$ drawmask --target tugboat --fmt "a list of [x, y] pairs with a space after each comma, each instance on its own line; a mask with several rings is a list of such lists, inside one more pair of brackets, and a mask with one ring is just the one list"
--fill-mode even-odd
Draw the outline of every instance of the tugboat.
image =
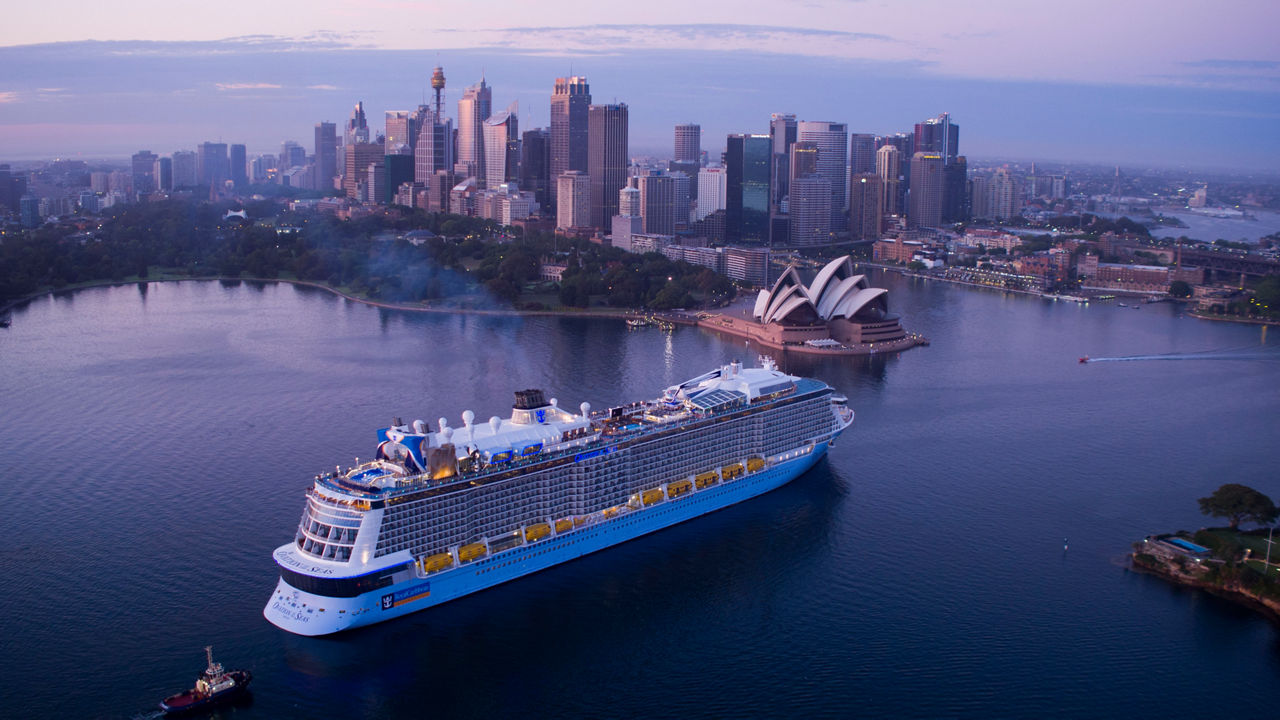
[[248, 670], [236, 670], [226, 671], [221, 664], [213, 661], [210, 646], [206, 646], [207, 667], [192, 689], [164, 698], [158, 706], [168, 715], [176, 715], [210, 707], [239, 697], [246, 691], [252, 677]]

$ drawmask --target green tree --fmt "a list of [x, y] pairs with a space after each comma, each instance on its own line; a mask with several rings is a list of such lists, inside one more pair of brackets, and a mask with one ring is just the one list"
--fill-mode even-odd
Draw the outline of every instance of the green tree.
[[1187, 282], [1180, 280], [1171, 281], [1169, 293], [1172, 297], [1184, 298], [1192, 296], [1192, 288]]
[[1212, 495], [1198, 499], [1201, 512], [1207, 516], [1228, 518], [1231, 529], [1237, 529], [1242, 520], [1261, 524], [1268, 524], [1275, 521], [1279, 512], [1271, 499], [1262, 493], [1247, 486], [1233, 483], [1221, 485]]

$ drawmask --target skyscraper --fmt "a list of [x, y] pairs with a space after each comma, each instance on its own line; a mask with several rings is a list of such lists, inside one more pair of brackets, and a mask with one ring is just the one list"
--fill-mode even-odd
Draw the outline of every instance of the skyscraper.
[[384, 143], [387, 154], [401, 154], [401, 146], [412, 148], [415, 141], [411, 136], [410, 111], [386, 111], [385, 118], [385, 136]]
[[628, 107], [625, 103], [588, 106], [588, 143], [587, 162], [591, 188], [591, 226], [602, 229], [608, 228], [613, 215], [617, 214], [618, 191], [625, 186], [629, 161], [628, 132]]
[[370, 138], [366, 117], [362, 101], [356, 103], [353, 109], [352, 115], [346, 126], [345, 141], [345, 145], [352, 145], [356, 143], [368, 143]]
[[419, 123], [419, 136], [414, 148], [415, 162], [415, 183], [426, 185], [433, 180], [438, 172], [451, 172], [454, 166], [453, 143], [453, 128], [451, 119], [442, 118], [433, 110], [420, 108]]
[[153, 175], [157, 189], [163, 191], [171, 191], [173, 188], [173, 170], [172, 159], [167, 157], [157, 157], [153, 167]]
[[827, 178], [819, 174], [811, 173], [791, 178], [788, 199], [790, 225], [788, 243], [794, 246], [812, 246], [828, 244], [831, 240], [832, 229], [831, 222], [831, 209], [832, 193]]
[[852, 240], [873, 240], [878, 239], [881, 231], [882, 219], [881, 215], [883, 182], [879, 175], [872, 173], [853, 174], [850, 191], [850, 232]]
[[797, 141], [813, 142], [818, 148], [818, 174], [827, 179], [831, 186], [832, 199], [831, 206], [832, 219], [831, 228], [836, 231], [845, 229], [847, 222], [847, 216], [845, 204], [847, 181], [846, 169], [848, 154], [848, 133], [846, 124], [821, 121], [800, 121], [797, 125]]
[[220, 185], [230, 177], [230, 171], [227, 145], [223, 143], [214, 143], [206, 142], [200, 144], [197, 149], [197, 172], [199, 185]]
[[678, 163], [700, 163], [701, 156], [700, 137], [701, 130], [699, 124], [676, 124], [674, 134], [674, 160]]
[[944, 223], [954, 223], [967, 221], [970, 215], [967, 168], [967, 159], [963, 156], [958, 156], [945, 166], [944, 180], [942, 218]]
[[134, 192], [140, 196], [151, 192], [157, 189], [154, 172], [157, 156], [147, 149], [133, 155], [131, 159], [132, 179]]
[[297, 141], [287, 140], [282, 143], [279, 158], [279, 164], [282, 170], [287, 170], [296, 167], [303, 167], [306, 163], [306, 157], [305, 150]]
[[930, 118], [914, 126], [914, 152], [922, 152], [935, 153], [942, 156], [945, 164], [950, 164], [958, 155], [958, 138], [959, 126], [951, 122], [949, 114], [944, 112], [935, 118]]
[[176, 151], [172, 154], [173, 184], [174, 189], [198, 186], [199, 182], [197, 153], [192, 151]]
[[726, 162], [726, 235], [729, 241], [763, 243], [768, 241], [770, 201], [770, 164], [773, 144], [770, 135], [732, 134], [727, 137]]
[[819, 149], [816, 144], [810, 141], [799, 141], [791, 145], [790, 158], [787, 164], [789, 171], [788, 184], [796, 179], [818, 174], [818, 165]]
[[337, 175], [337, 147], [336, 124], [327, 122], [320, 122], [314, 126], [315, 185], [319, 190], [332, 190], [334, 186], [334, 179]]
[[673, 178], [658, 171], [651, 171], [649, 175], [639, 177], [640, 208], [641, 212], [643, 233], [674, 235], [675, 219], [675, 184]]
[[770, 201], [774, 210], [789, 193], [789, 180], [792, 175], [789, 165], [792, 145], [797, 140], [797, 123], [794, 114], [771, 114], [770, 126], [771, 148], [771, 180], [773, 191]]
[[399, 152], [385, 154], [382, 169], [384, 174], [377, 202], [382, 203], [392, 203], [402, 184], [414, 182], [415, 166], [415, 161], [413, 156]]
[[230, 179], [236, 187], [242, 187], [248, 184], [246, 147], [242, 144], [230, 144], [229, 149]]
[[990, 191], [990, 207], [992, 216], [998, 219], [1005, 220], [1015, 217], [1019, 214], [1023, 203], [1023, 197], [1020, 178], [1012, 174], [1007, 166], [997, 169], [989, 184]]
[[363, 193], [368, 200], [367, 188], [368, 182], [369, 166], [384, 161], [384, 150], [382, 144], [360, 142], [345, 146], [345, 169], [343, 181], [343, 188], [348, 198], [359, 199]]
[[[550, 119], [550, 177], [556, 179], [569, 170], [587, 171], [588, 125], [589, 108], [591, 101], [589, 85], [585, 77], [573, 76], [565, 78], [557, 78], [551, 98]], [[554, 180], [550, 191], [554, 202], [558, 181]]]
[[[482, 77], [480, 83], [467, 88], [458, 103], [458, 132], [457, 163], [468, 168], [467, 172], [475, 175], [480, 182], [480, 186], [484, 188], [485, 174], [485, 163], [483, 122], [488, 119], [491, 113], [491, 89]], [[500, 184], [500, 179], [494, 185]]]
[[698, 187], [697, 203], [694, 217], [696, 221], [702, 220], [709, 215], [715, 212], [726, 208], [726, 170], [721, 167], [709, 167], [700, 169], [698, 176]]
[[525, 131], [522, 135], [520, 169], [520, 187], [533, 193], [536, 201], [547, 214], [551, 208], [549, 203], [550, 165], [550, 132], [543, 127]]
[[494, 188], [506, 181], [518, 181], [519, 143], [518, 120], [518, 102], [514, 102], [504, 110], [490, 116], [483, 123], [484, 176], [490, 188]]
[[592, 222], [591, 181], [584, 171], [570, 170], [557, 177], [558, 184], [556, 223], [557, 229], [582, 228], [590, 227]]
[[938, 153], [917, 152], [912, 158], [911, 167], [911, 187], [909, 194], [908, 223], [914, 227], [938, 227], [942, 225], [943, 194], [945, 168], [942, 155]]
[[901, 154], [896, 146], [891, 144], [885, 144], [876, 151], [876, 174], [882, 179], [882, 200], [881, 213], [882, 217], [901, 214], [900, 196], [900, 181], [902, 172], [901, 163]]
[[850, 134], [850, 153], [849, 158], [851, 175], [874, 173], [876, 162], [876, 137], [871, 134]]

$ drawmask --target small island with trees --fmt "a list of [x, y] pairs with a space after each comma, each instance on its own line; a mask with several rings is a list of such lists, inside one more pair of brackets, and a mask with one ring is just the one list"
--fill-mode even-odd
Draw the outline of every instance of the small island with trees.
[[[1193, 533], [1184, 531], [1147, 537], [1133, 544], [1132, 565], [1182, 585], [1200, 588], [1258, 609], [1276, 619], [1280, 619], [1280, 552], [1271, 549], [1272, 526], [1280, 512], [1268, 496], [1250, 487], [1231, 483], [1220, 486], [1213, 494], [1199, 499], [1200, 510], [1204, 515], [1227, 519], [1227, 527], [1203, 528]], [[1246, 523], [1262, 526], [1251, 530], [1242, 530], [1241, 525]]]

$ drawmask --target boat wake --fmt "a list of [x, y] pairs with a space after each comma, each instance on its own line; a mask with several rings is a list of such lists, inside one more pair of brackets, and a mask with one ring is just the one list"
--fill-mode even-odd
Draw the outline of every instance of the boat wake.
[[1155, 361], [1205, 360], [1231, 361], [1280, 362], [1280, 347], [1262, 348], [1255, 346], [1247, 346], [1240, 348], [1221, 350], [1210, 350], [1188, 353], [1174, 353], [1105, 357], [1097, 357], [1087, 356], [1081, 359], [1081, 363]]

